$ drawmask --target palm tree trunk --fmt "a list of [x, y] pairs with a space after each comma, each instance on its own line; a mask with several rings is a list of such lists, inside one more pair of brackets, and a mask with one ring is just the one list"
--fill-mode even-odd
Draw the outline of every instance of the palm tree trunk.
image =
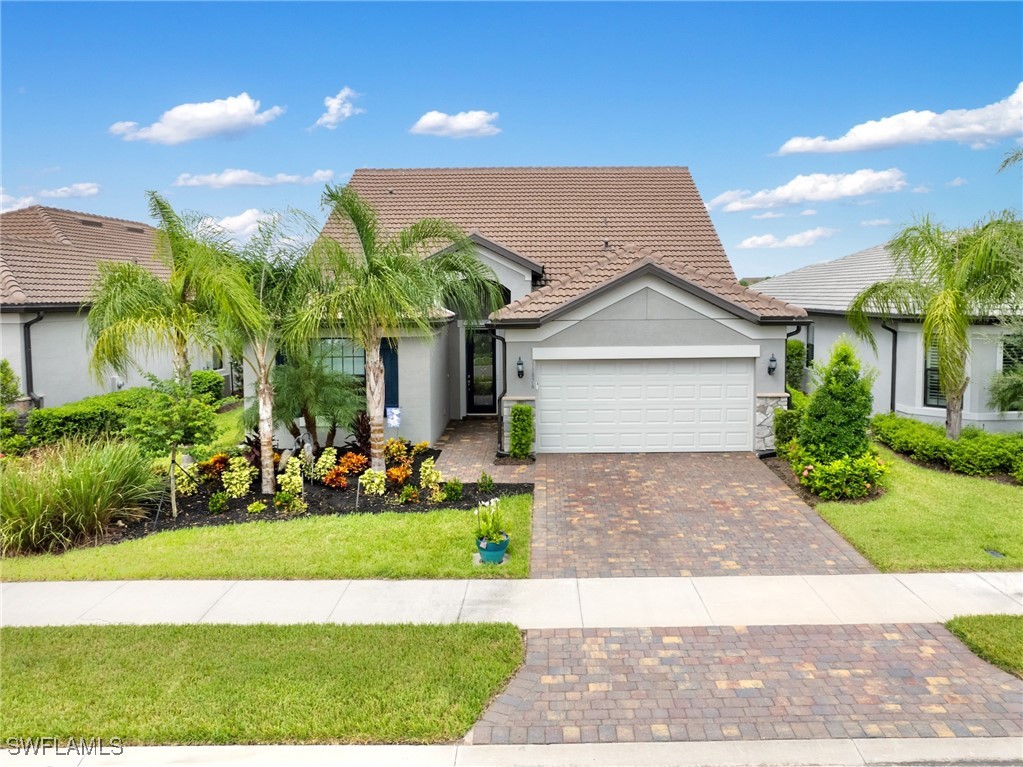
[[320, 449], [318, 433], [318, 424], [316, 416], [307, 407], [303, 407], [302, 415], [306, 430], [312, 440], [314, 453], [318, 453]]
[[275, 490], [275, 483], [273, 449], [273, 389], [269, 379], [269, 367], [264, 365], [258, 372], [257, 393], [257, 400], [259, 419], [259, 434], [261, 449], [261, 492], [266, 495], [272, 495]]
[[957, 440], [960, 436], [962, 425], [963, 397], [963, 393], [961, 392], [956, 395], [946, 399], [946, 437], [951, 440]]
[[170, 459], [170, 495], [172, 519], [176, 519], [177, 515], [176, 494], [176, 474], [175, 472], [176, 466], [177, 444], [171, 448]]
[[380, 349], [381, 338], [374, 338], [366, 346], [366, 361], [365, 365], [367, 414], [370, 422], [371, 468], [378, 471], [385, 471], [384, 446], [384, 411], [385, 393], [384, 370]]
[[191, 374], [187, 345], [189, 341], [179, 333], [177, 339], [175, 346], [173, 362], [173, 374], [176, 381], [182, 385], [189, 383]]

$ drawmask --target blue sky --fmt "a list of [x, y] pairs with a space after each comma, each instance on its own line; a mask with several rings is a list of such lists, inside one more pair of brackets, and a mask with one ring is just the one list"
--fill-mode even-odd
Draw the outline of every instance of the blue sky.
[[293, 206], [318, 214], [324, 179], [343, 182], [354, 168], [507, 165], [689, 165], [739, 276], [774, 274], [876, 245], [923, 213], [957, 226], [1021, 203], [1020, 171], [995, 173], [1005, 153], [1018, 146], [1023, 132], [1023, 8], [1020, 3], [741, 3], [619, 4], [51, 3], [3, 2], [0, 47], [4, 208], [37, 203], [147, 221], [144, 190], [159, 189], [180, 209], [203, 210], [240, 234], [265, 211]]

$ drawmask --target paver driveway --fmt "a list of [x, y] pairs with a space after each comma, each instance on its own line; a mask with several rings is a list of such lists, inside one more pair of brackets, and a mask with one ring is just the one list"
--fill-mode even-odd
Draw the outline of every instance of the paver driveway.
[[659, 453], [655, 454], [540, 454], [535, 465], [532, 560], [532, 577], [647, 577], [867, 573], [875, 570], [751, 453]]

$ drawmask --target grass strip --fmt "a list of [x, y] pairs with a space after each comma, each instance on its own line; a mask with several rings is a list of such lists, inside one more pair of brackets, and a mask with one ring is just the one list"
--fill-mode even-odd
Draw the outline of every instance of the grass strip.
[[977, 615], [954, 618], [946, 624], [947, 628], [969, 647], [977, 655], [992, 664], [1023, 679], [1023, 615]]
[[[830, 502], [817, 505], [816, 511], [882, 572], [1023, 570], [1023, 487], [999, 484], [989, 480], [953, 474], [914, 465], [882, 447], [883, 457], [891, 466], [887, 492], [879, 499], [864, 503]], [[1000, 553], [1001, 557], [991, 555], [988, 551]]]
[[526, 578], [529, 571], [531, 496], [524, 494], [503, 499], [502, 508], [511, 533], [510, 560], [501, 566], [473, 566], [475, 523], [472, 510], [447, 510], [336, 516], [312, 516], [277, 522], [259, 522], [169, 531], [122, 543], [71, 550], [61, 554], [4, 558], [0, 574], [5, 581], [195, 579], [303, 579], [392, 578], [397, 579]]
[[121, 738], [126, 744], [431, 743], [451, 741], [464, 735], [522, 662], [524, 645], [519, 631], [510, 624], [380, 626], [290, 625], [89, 626], [1, 629], [4, 702], [0, 716], [0, 738], [41, 736]]

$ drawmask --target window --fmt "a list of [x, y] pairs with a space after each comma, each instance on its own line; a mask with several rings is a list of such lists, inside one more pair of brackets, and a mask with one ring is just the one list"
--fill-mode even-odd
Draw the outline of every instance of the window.
[[215, 370], [219, 370], [224, 367], [223, 352], [222, 347], [216, 346], [211, 349], [211, 358], [210, 369]]
[[806, 356], [805, 363], [806, 367], [810, 367], [814, 360], [814, 342], [815, 332], [814, 325], [811, 324], [806, 327], [807, 338], [806, 345]]
[[[337, 338], [325, 338], [320, 340], [320, 350], [323, 354], [324, 364], [330, 370], [348, 374], [365, 381], [365, 353], [359, 345], [349, 339]], [[396, 346], [392, 346], [390, 339], [384, 339], [381, 344], [381, 355], [384, 368], [385, 400], [385, 407], [398, 407], [398, 360]]]
[[1008, 372], [1023, 369], [1023, 334], [1016, 334], [1009, 336], [1005, 336], [1002, 341], [1002, 350], [1001, 354], [1002, 364], [1002, 372]]
[[946, 400], [941, 389], [938, 367], [938, 354], [936, 346], [932, 346], [925, 352], [924, 369], [924, 406], [946, 408]]

